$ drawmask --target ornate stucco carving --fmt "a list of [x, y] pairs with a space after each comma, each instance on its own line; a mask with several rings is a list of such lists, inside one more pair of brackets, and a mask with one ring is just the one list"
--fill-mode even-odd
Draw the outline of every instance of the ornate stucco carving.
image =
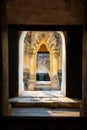
[[59, 50], [61, 46], [62, 40], [62, 39], [59, 33], [55, 31], [50, 31], [52, 32], [48, 31], [44, 32], [46, 31], [29, 31], [26, 35], [24, 42], [29, 44], [29, 48], [33, 48], [37, 47], [40, 41], [44, 36], [46, 40], [50, 47], [51, 48], [54, 50], [56, 49]]

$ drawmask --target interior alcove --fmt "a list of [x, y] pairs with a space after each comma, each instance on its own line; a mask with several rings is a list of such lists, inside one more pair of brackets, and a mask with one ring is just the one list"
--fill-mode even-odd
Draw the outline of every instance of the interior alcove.
[[[37, 53], [37, 56], [36, 61], [37, 59], [36, 64], [37, 68], [36, 75], [36, 81], [44, 81], [42, 82], [46, 81], [50, 81], [50, 78], [49, 73], [46, 68], [49, 68], [50, 66], [50, 54], [46, 46], [44, 45], [46, 44], [42, 44], [39, 49]], [[42, 62], [42, 63], [41, 64], [41, 62]]]

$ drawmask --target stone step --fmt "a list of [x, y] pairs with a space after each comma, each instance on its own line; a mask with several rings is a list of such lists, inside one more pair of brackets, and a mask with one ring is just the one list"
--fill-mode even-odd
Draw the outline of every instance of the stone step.
[[80, 108], [80, 104], [78, 103], [23, 103], [19, 102], [21, 103], [11, 103], [12, 108], [13, 107], [17, 107], [15, 108], [20, 107], [40, 107], [53, 108]]
[[12, 107], [39, 107], [54, 108], [80, 108], [81, 102], [82, 101], [75, 101], [77, 100], [70, 101], [65, 99], [57, 98], [27, 98], [23, 97], [25, 98], [22, 97], [21, 98], [17, 98], [11, 99], [9, 101]]
[[43, 86], [40, 85], [39, 86], [35, 86], [35, 90], [43, 90], [48, 91], [46, 90], [51, 90], [53, 88], [50, 86], [45, 86], [41, 85]]

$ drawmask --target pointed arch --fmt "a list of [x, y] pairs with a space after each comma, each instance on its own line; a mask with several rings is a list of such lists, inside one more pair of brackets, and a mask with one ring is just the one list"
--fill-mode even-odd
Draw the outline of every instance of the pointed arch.
[[37, 48], [36, 49], [37, 53], [40, 48], [42, 44], [43, 45], [44, 44], [49, 52], [51, 53], [52, 50], [46, 40], [44, 36], [44, 39], [42, 36], [42, 38], [39, 42]]

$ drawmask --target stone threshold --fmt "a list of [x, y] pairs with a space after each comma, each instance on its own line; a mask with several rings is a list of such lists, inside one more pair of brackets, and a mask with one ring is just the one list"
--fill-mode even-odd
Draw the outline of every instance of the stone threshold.
[[76, 99], [62, 96], [63, 95], [58, 95], [56, 91], [54, 92], [55, 91], [51, 92], [53, 91], [49, 92], [45, 91], [45, 92], [40, 91], [39, 93], [39, 91], [29, 92], [27, 91], [23, 93], [22, 96], [20, 96], [13, 98], [9, 99], [9, 103], [10, 103], [12, 107], [39, 107], [54, 108], [80, 108], [81, 104], [81, 100]]

